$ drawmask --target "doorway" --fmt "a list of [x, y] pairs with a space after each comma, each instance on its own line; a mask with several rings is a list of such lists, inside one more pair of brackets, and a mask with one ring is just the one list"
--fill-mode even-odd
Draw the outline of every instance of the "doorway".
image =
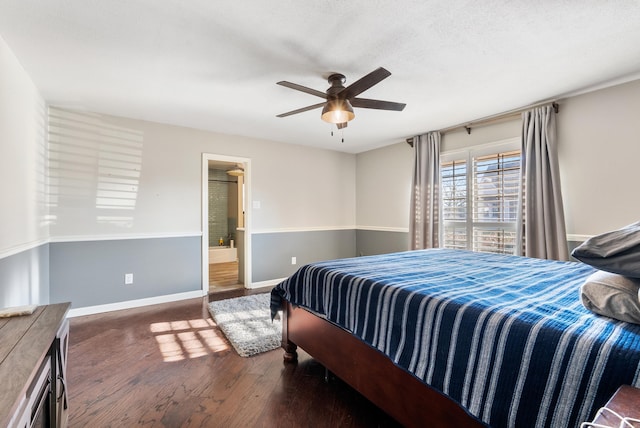
[[250, 193], [250, 159], [210, 154], [203, 154], [202, 177], [202, 275], [203, 292], [213, 293], [241, 288], [249, 288], [251, 283], [250, 240], [250, 219], [246, 208]]

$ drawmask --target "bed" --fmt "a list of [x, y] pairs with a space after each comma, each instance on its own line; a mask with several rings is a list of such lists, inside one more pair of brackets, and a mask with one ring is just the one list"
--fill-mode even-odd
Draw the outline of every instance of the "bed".
[[297, 345], [405, 426], [571, 427], [589, 419], [623, 383], [640, 387], [640, 326], [596, 315], [582, 307], [577, 289], [595, 270], [586, 264], [444, 249], [431, 249], [307, 264], [272, 290], [271, 316], [282, 310], [284, 360], [295, 361]]

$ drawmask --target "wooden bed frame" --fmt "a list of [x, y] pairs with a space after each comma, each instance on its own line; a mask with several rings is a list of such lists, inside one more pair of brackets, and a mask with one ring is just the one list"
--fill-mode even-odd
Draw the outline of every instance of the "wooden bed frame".
[[285, 362], [297, 362], [297, 346], [302, 348], [325, 367], [403, 425], [409, 427], [415, 426], [446, 427], [458, 426], [463, 427], [485, 427], [457, 403], [420, 381], [411, 374], [395, 365], [388, 357], [351, 334], [326, 320], [302, 308], [296, 307], [285, 301], [283, 305], [283, 323], [282, 346], [285, 351], [284, 358]]

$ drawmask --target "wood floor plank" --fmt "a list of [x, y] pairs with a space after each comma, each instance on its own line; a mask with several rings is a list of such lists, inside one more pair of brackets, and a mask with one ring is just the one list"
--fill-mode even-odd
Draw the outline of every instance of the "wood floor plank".
[[[300, 427], [397, 427], [397, 423], [341, 381], [324, 382], [324, 368], [302, 351], [297, 365], [285, 364], [280, 349], [247, 358], [239, 357], [209, 315], [206, 298], [177, 302], [75, 318], [70, 319], [70, 335], [68, 380], [71, 427], [97, 426], [104, 427]], [[211, 295], [214, 300], [252, 293], [239, 290]]]
[[239, 274], [239, 261], [229, 262], [209, 264], [209, 282], [210, 288], [223, 287], [235, 286], [238, 284]]

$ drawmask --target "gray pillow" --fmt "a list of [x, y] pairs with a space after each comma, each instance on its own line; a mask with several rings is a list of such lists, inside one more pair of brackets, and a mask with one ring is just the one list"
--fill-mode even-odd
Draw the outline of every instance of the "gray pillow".
[[572, 256], [583, 262], [599, 269], [629, 277], [640, 278], [640, 221], [620, 229], [592, 237], [573, 250]]
[[640, 324], [640, 279], [624, 277], [624, 276], [602, 271], [595, 271], [585, 282], [581, 287], [580, 291], [580, 295], [582, 303], [586, 308], [595, 313], [619, 320], [633, 323]]

